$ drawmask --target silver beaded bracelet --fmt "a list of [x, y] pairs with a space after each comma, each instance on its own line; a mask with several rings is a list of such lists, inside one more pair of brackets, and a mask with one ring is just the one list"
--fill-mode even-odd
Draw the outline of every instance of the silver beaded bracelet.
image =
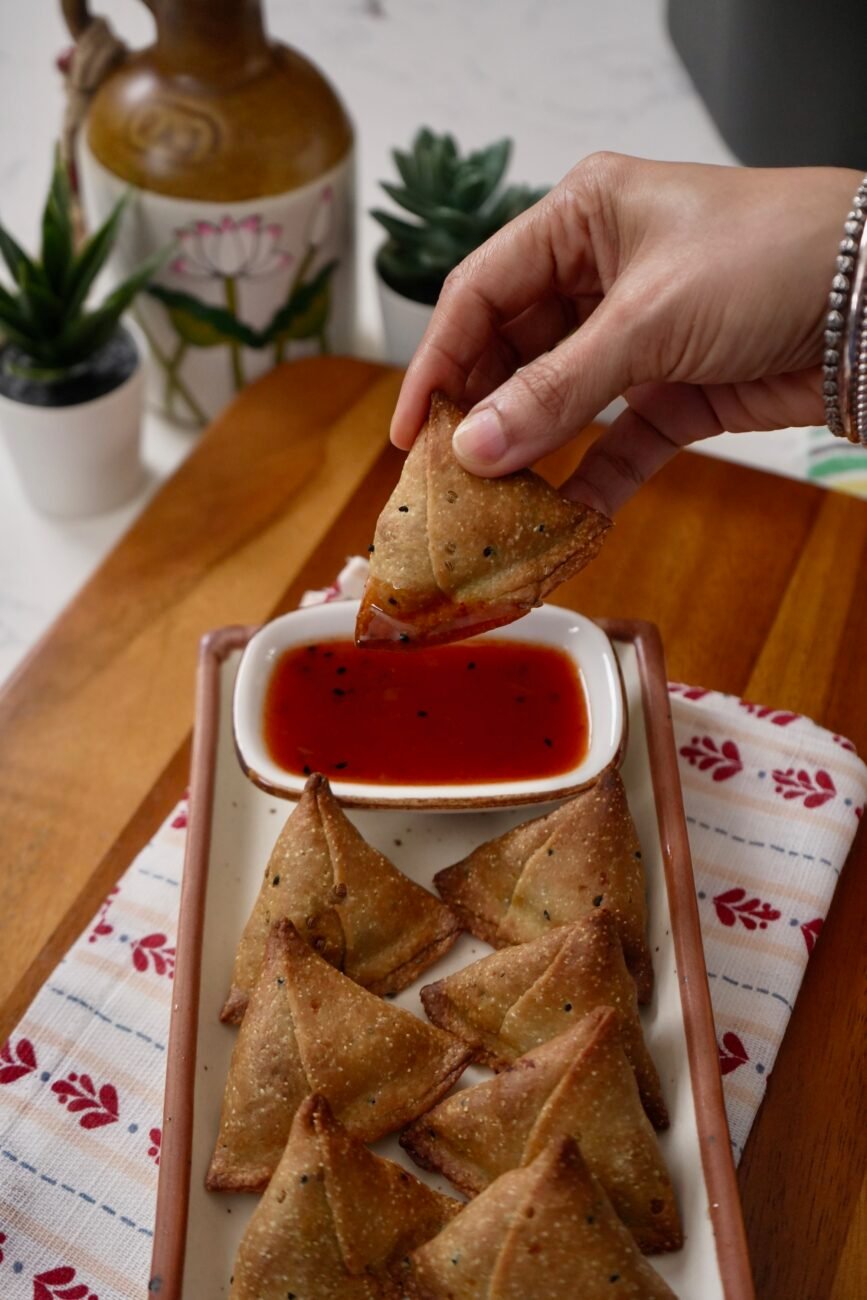
[[852, 442], [867, 446], [867, 330], [864, 323], [867, 310], [867, 176], [855, 194], [851, 211], [847, 215], [836, 261], [837, 271], [833, 279], [825, 325], [824, 379], [823, 388], [826, 422], [831, 432]]

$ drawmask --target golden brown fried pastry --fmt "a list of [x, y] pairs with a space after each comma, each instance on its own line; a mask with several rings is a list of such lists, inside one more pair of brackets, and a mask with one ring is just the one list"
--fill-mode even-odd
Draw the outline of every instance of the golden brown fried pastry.
[[635, 984], [626, 967], [615, 923], [606, 909], [600, 907], [579, 922], [557, 928], [548, 935], [528, 943], [502, 949], [421, 990], [422, 1001], [430, 1020], [475, 1045], [476, 1059], [498, 1071], [533, 1048], [572, 1027], [576, 1021], [599, 1005], [611, 1005], [618, 1013], [622, 1046], [635, 1072], [644, 1108], [657, 1129], [667, 1127], [668, 1119], [655, 1066], [645, 1044], [638, 1012]]
[[323, 1096], [308, 1097], [297, 1110], [281, 1161], [250, 1222], [235, 1260], [230, 1300], [286, 1300], [287, 1296], [333, 1300], [376, 1300], [401, 1294], [407, 1254], [439, 1232], [461, 1208], [459, 1203], [432, 1190], [393, 1162], [375, 1156], [335, 1120]]
[[460, 1076], [471, 1053], [464, 1043], [368, 992], [329, 965], [303, 942], [288, 919], [276, 924], [268, 937], [264, 961], [235, 1045], [223, 1101], [219, 1134], [206, 1182], [211, 1190], [255, 1191], [265, 1187], [278, 1163], [295, 1113], [304, 1098], [312, 1093], [324, 1094], [340, 1122], [358, 1139], [370, 1142], [407, 1123], [432, 1106]]
[[620, 934], [627, 966], [636, 980], [639, 1002], [649, 1002], [653, 984], [652, 962], [646, 939], [647, 912], [640, 846], [619, 772], [609, 769], [592, 785], [546, 816], [522, 824], [507, 833], [478, 847], [465, 859], [437, 873], [434, 884], [470, 933], [497, 947], [534, 940], [559, 925], [571, 923], [603, 905], [612, 914]]
[[421, 1300], [675, 1300], [671, 1290], [642, 1256], [630, 1234], [617, 1217], [600, 1185], [588, 1172], [574, 1138], [566, 1137], [550, 1143], [529, 1166], [502, 1175], [450, 1222], [440, 1234], [411, 1254], [410, 1294]]
[[616, 1013], [609, 1007], [597, 1007], [571, 1029], [526, 1054], [493, 1079], [455, 1093], [406, 1129], [400, 1142], [423, 1168], [441, 1172], [461, 1191], [473, 1197], [504, 1173], [532, 1161], [553, 1138], [573, 1135], [590, 1172], [598, 1179], [619, 1215], [646, 1254], [675, 1250], [682, 1246], [682, 1233], [671, 1181], [655, 1135], [641, 1105], [635, 1077], [620, 1043]]
[[231, 991], [221, 1014], [223, 1021], [240, 1022], [260, 967], [272, 922], [288, 916], [300, 934], [325, 960], [374, 993], [385, 994], [400, 991], [452, 946], [459, 932], [458, 921], [444, 904], [404, 875], [365, 840], [343, 813], [325, 777], [314, 773], [279, 836], [268, 863], [259, 896], [244, 931], [235, 960]]
[[441, 394], [434, 394], [426, 423], [408, 455], [397, 486], [381, 514], [376, 527], [369, 578], [358, 615], [356, 638], [358, 645], [430, 645], [463, 639], [521, 617], [565, 580], [574, 576], [595, 556], [612, 521], [589, 507], [568, 500], [537, 475], [527, 470], [497, 478], [480, 478], [463, 469], [452, 452], [452, 437], [463, 413]]

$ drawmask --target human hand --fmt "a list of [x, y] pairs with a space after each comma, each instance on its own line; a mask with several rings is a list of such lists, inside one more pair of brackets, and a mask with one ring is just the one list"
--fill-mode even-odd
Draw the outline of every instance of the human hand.
[[861, 176], [858, 172], [832, 168], [753, 169], [660, 163], [602, 153], [580, 162], [545, 198], [490, 239], [448, 277], [428, 329], [406, 375], [392, 424], [392, 441], [408, 449], [424, 420], [432, 391], [439, 389], [470, 413], [455, 435], [454, 448], [465, 468], [489, 477], [523, 467], [567, 441], [614, 398], [625, 393], [629, 406], [594, 443], [563, 491], [610, 514], [681, 447], [716, 434], [823, 422], [822, 381], [823, 323], [842, 225]]

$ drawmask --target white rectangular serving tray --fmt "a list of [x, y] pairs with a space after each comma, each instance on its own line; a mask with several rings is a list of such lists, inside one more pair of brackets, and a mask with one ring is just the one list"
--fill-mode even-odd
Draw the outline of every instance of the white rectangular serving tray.
[[[235, 1252], [258, 1198], [207, 1193], [203, 1182], [218, 1128], [222, 1095], [237, 1030], [218, 1021], [240, 935], [259, 888], [263, 867], [292, 805], [254, 786], [239, 766], [232, 735], [232, 692], [241, 652], [254, 629], [230, 628], [211, 634], [203, 643], [199, 677], [189, 837], [183, 885], [156, 1226], [150, 1293], [164, 1300], [218, 1300], [227, 1297]], [[753, 1291], [727, 1130], [670, 719], [663, 659], [657, 631], [648, 624], [624, 622], [604, 625], [613, 639], [623, 681], [628, 725], [622, 772], [643, 852], [649, 895], [649, 939], [657, 979], [652, 1003], [641, 1011], [646, 1038], [659, 1071], [672, 1123], [659, 1140], [673, 1180], [686, 1234], [683, 1250], [651, 1261], [681, 1300], [751, 1300]], [[430, 889], [434, 873], [517, 823], [547, 810], [542, 808], [443, 813], [387, 809], [356, 809], [348, 813], [363, 835], [413, 879]], [[396, 998], [397, 1004], [423, 1016], [418, 989], [491, 951], [485, 944], [464, 933], [450, 952]], [[373, 1150], [397, 1161], [443, 1192], [456, 1194], [446, 1181], [416, 1168], [394, 1135], [377, 1142]], [[474, 1067], [464, 1074], [459, 1088], [490, 1074]]]

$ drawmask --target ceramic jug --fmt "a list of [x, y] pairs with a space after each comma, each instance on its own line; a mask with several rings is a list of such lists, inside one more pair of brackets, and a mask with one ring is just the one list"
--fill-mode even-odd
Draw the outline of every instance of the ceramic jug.
[[[321, 73], [304, 56], [266, 36], [260, 0], [145, 0], [157, 23], [154, 45], [124, 56], [95, 93], [78, 136], [76, 162], [87, 223], [99, 223], [121, 195], [133, 190], [121, 230], [113, 269], [119, 274], [155, 248], [173, 247], [164, 271], [137, 303], [137, 317], [151, 348], [151, 397], [172, 419], [202, 425], [246, 383], [278, 362], [304, 355], [350, 350], [354, 323], [353, 130], [341, 102]], [[93, 20], [85, 0], [61, 0], [68, 24], [77, 39]]]

